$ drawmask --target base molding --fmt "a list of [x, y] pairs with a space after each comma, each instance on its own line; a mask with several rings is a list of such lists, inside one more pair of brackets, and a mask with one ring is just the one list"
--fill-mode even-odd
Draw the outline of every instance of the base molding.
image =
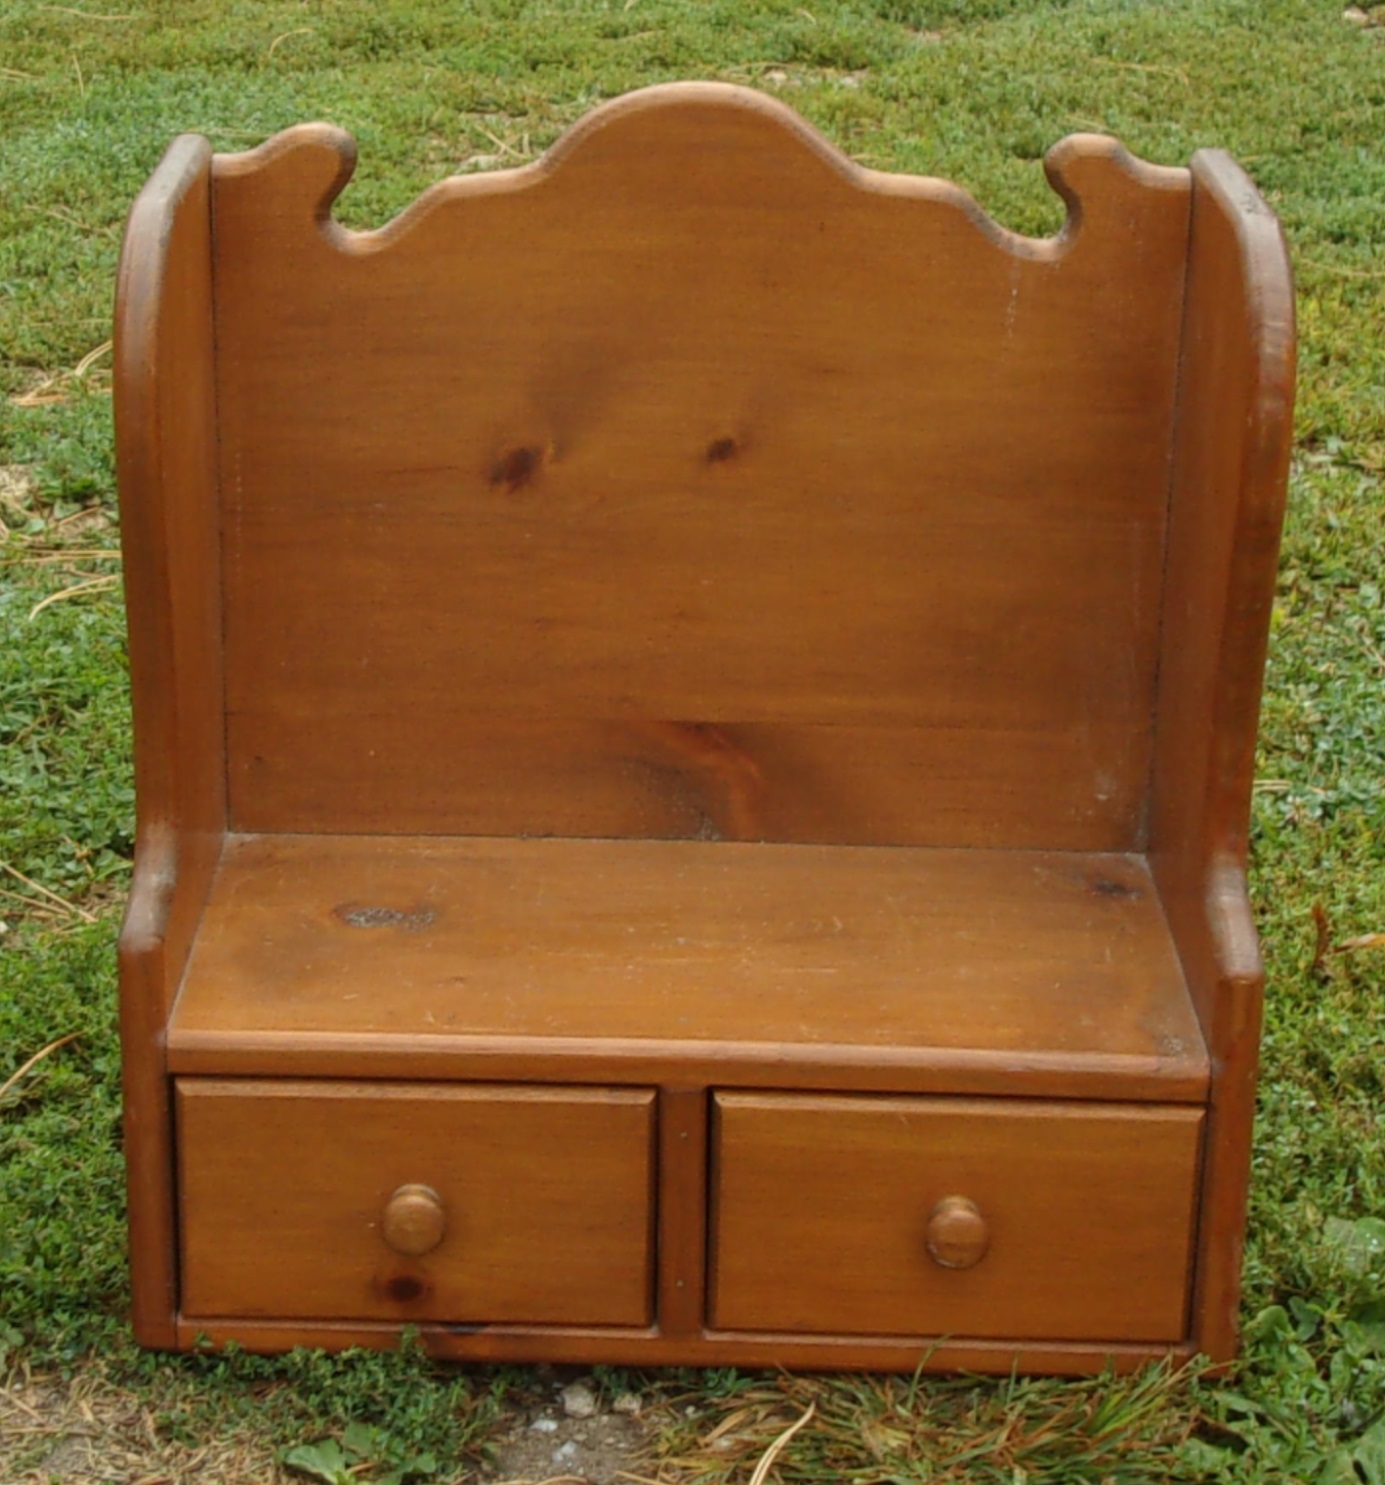
[[[1108, 1371], [1124, 1373], [1163, 1359], [1182, 1365], [1197, 1353], [1189, 1343], [1170, 1347], [1119, 1343], [1058, 1344], [1023, 1340], [1005, 1341], [877, 1336], [810, 1336], [704, 1330], [693, 1336], [668, 1336], [654, 1329], [556, 1327], [419, 1325], [414, 1332], [427, 1353], [439, 1359], [475, 1363], [543, 1362], [592, 1365], [788, 1367], [837, 1371], [968, 1372], [987, 1374], [1076, 1375]], [[392, 1349], [400, 1343], [400, 1329], [392, 1325], [343, 1322], [295, 1322], [178, 1317], [176, 1341], [181, 1350], [218, 1350], [233, 1344], [256, 1353], [279, 1354], [298, 1347]]]

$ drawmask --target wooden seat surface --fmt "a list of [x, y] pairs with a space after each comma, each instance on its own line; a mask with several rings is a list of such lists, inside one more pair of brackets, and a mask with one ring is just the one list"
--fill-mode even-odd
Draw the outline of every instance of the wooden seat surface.
[[563, 1064], [563, 1076], [601, 1080], [619, 1060], [625, 1077], [646, 1076], [655, 1057], [687, 1073], [734, 1050], [744, 1069], [733, 1081], [804, 1081], [805, 1064], [874, 1066], [893, 1080], [929, 1073], [928, 1087], [970, 1091], [1113, 1091], [1124, 1097], [1201, 1098], [1209, 1076], [1203, 1043], [1157, 896], [1141, 858], [1114, 854], [507, 838], [240, 836], [228, 843], [169, 1032], [171, 1070], [438, 1076], [459, 1059], [538, 1054], [589, 1043], [590, 1056]]

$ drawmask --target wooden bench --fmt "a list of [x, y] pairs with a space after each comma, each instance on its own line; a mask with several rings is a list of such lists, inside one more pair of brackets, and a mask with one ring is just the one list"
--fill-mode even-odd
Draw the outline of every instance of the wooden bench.
[[387, 1344], [410, 1324], [440, 1356], [493, 1360], [1079, 1371], [1170, 1355], [1234, 1353], [1262, 974], [1243, 874], [1254, 743], [1290, 435], [1293, 296], [1277, 221], [1226, 154], [1202, 150], [1186, 170], [1148, 166], [1097, 135], [1066, 139], [1046, 163], [1069, 220], [1051, 240], [1007, 233], [952, 184], [860, 170], [780, 104], [741, 88], [694, 84], [652, 89], [595, 109], [534, 166], [439, 183], [380, 231], [348, 232], [330, 217], [355, 155], [341, 130], [309, 124], [241, 155], [178, 139], [134, 206], [121, 265], [117, 336], [118, 448], [137, 741], [138, 854], [121, 955], [136, 1333], [152, 1347]]

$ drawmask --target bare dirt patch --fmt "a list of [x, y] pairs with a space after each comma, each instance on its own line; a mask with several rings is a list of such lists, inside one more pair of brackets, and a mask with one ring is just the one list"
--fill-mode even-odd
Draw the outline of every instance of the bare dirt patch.
[[546, 1485], [610, 1485], [645, 1477], [641, 1467], [649, 1454], [654, 1431], [639, 1398], [630, 1392], [602, 1402], [594, 1385], [583, 1378], [570, 1382], [556, 1381], [516, 1416], [510, 1426], [496, 1436], [489, 1447], [484, 1479], [499, 1482], [542, 1482]]

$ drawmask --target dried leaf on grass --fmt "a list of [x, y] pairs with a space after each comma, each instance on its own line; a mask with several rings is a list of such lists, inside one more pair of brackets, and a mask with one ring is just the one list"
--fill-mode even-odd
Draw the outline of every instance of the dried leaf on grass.
[[1325, 971], [1326, 960], [1331, 951], [1331, 941], [1332, 933], [1330, 921], [1324, 905], [1320, 902], [1314, 902], [1311, 909], [1315, 935], [1314, 953], [1311, 968], [1314, 975], [1322, 975]]
[[1315, 944], [1312, 971], [1322, 977], [1328, 974], [1327, 962], [1331, 956], [1385, 947], [1385, 932], [1370, 932], [1352, 937], [1333, 944], [1333, 931], [1329, 916], [1322, 902], [1316, 902], [1312, 905], [1311, 912], [1315, 930]]

